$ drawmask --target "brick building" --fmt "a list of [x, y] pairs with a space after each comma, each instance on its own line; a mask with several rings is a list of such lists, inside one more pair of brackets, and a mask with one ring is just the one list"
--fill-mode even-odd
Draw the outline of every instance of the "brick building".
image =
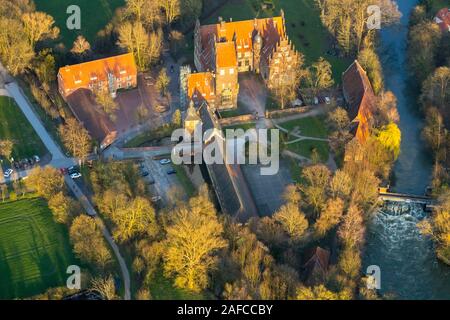
[[440, 28], [442, 32], [450, 32], [450, 9], [448, 8], [441, 8], [443, 9], [439, 10], [434, 19], [434, 21]]
[[352, 126], [351, 130], [359, 143], [364, 143], [367, 139], [369, 137], [374, 113], [376, 108], [376, 98], [369, 79], [365, 71], [356, 59], [343, 74], [342, 78], [343, 92], [347, 105], [347, 110], [349, 117], [352, 122]]
[[62, 67], [59, 70], [57, 79], [60, 94], [65, 100], [71, 94], [79, 89], [88, 89], [92, 91], [101, 90], [108, 90], [114, 98], [118, 89], [137, 87], [137, 68], [132, 53], [128, 53], [120, 55], [73, 65]]
[[269, 88], [275, 87], [282, 81], [286, 81], [295, 76], [295, 67], [298, 60], [298, 55], [292, 43], [287, 36], [283, 10], [281, 15], [277, 17], [232, 22], [225, 22], [219, 18], [219, 23], [201, 26], [199, 21], [196, 22], [194, 33], [194, 62], [197, 73], [191, 73], [189, 68], [184, 70], [181, 74], [181, 95], [187, 98], [181, 102], [187, 107], [188, 100], [193, 99], [196, 105], [200, 105], [205, 100], [212, 106], [220, 110], [233, 108], [237, 107], [237, 99], [239, 91], [238, 73], [251, 71], [260, 74]]

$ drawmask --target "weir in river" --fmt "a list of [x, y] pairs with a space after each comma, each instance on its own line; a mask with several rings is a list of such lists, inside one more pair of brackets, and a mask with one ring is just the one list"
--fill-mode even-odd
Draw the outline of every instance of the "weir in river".
[[[427, 217], [423, 204], [411, 202], [396, 202], [386, 201], [369, 222], [366, 245], [363, 262], [364, 266], [375, 265], [380, 266], [381, 276], [381, 286], [380, 293], [385, 294], [391, 294], [398, 299], [450, 299], [450, 267], [438, 261], [435, 254], [432, 241], [420, 234], [417, 223]], [[380, 56], [382, 61], [386, 90], [391, 90], [397, 97], [400, 120], [399, 126], [402, 132], [401, 154], [394, 168], [396, 182], [393, 188], [394, 192], [421, 195], [429, 183], [431, 175], [432, 164], [430, 160], [432, 156], [425, 148], [420, 136], [422, 125], [422, 118], [418, 114], [417, 93], [408, 86], [410, 75], [407, 68], [406, 53], [407, 32], [409, 16], [413, 7], [417, 4], [418, 0], [398, 0], [398, 5], [403, 15], [400, 26], [385, 28], [381, 30]]]

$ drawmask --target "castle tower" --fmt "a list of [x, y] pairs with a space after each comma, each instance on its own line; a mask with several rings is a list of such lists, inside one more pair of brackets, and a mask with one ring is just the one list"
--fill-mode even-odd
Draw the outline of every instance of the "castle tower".
[[188, 105], [189, 100], [188, 93], [188, 78], [191, 73], [191, 69], [189, 65], [185, 65], [187, 66], [181, 66], [180, 69], [180, 74], [179, 78], [180, 82], [180, 106], [182, 110], [186, 109]]
[[215, 59], [215, 68], [214, 73], [215, 73], [216, 107], [219, 109], [228, 109], [237, 107], [237, 99], [239, 91], [238, 76], [238, 67], [235, 42], [229, 41], [227, 42], [221, 42], [215, 43], [215, 49], [214, 53]]
[[256, 73], [260, 73], [260, 62], [261, 52], [263, 44], [263, 40], [259, 32], [257, 32], [253, 39], [253, 68]]
[[195, 109], [193, 101], [191, 99], [189, 106], [187, 110], [186, 115], [184, 122], [184, 127], [186, 131], [192, 135], [193, 135], [195, 130], [199, 128], [200, 125], [201, 127], [202, 122], [200, 117], [197, 113], [196, 109]]

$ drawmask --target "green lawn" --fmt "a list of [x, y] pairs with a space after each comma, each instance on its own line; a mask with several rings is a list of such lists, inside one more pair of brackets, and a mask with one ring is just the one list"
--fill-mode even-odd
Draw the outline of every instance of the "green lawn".
[[9, 139], [13, 141], [14, 145], [12, 156], [16, 159], [20, 159], [32, 157], [34, 155], [42, 156], [47, 152], [45, 147], [40, 139], [35, 132], [33, 128], [13, 99], [5, 96], [0, 96], [0, 139]]
[[[324, 117], [309, 117], [290, 121], [280, 124], [284, 128], [292, 132], [297, 126], [300, 130], [299, 134], [305, 136], [320, 138], [326, 138], [328, 135], [326, 127], [324, 123]], [[310, 159], [314, 149], [318, 152], [321, 161], [326, 162], [329, 155], [329, 147], [326, 141], [303, 140], [295, 143], [286, 145], [287, 149]], [[291, 141], [296, 139], [296, 137], [289, 134], [286, 141]]]
[[306, 64], [310, 64], [316, 61], [322, 56], [330, 62], [332, 66], [334, 78], [336, 83], [340, 83], [342, 74], [350, 64], [351, 60], [339, 58], [326, 53], [330, 49], [329, 40], [329, 34], [325, 27], [321, 23], [319, 10], [317, 9], [313, 0], [273, 0], [276, 9], [267, 11], [257, 10], [251, 5], [258, 0], [230, 0], [227, 4], [222, 7], [217, 14], [209, 17], [200, 23], [207, 24], [217, 23], [219, 15], [227, 22], [231, 18], [235, 21], [251, 19], [257, 17], [261, 18], [275, 15], [279, 15], [280, 9], [284, 10], [285, 14], [287, 33], [298, 51], [305, 55]]
[[304, 118], [290, 121], [279, 124], [287, 130], [292, 131], [295, 127], [299, 127], [301, 135], [314, 137], [319, 138], [326, 138], [328, 134], [327, 135], [327, 130], [324, 123], [325, 117], [307, 117], [309, 118]]
[[450, 6], [450, 1], [448, 0], [432, 0], [431, 2], [432, 8], [432, 10], [431, 8], [433, 14], [437, 13], [440, 9]]
[[244, 124], [241, 124], [229, 126], [223, 127], [222, 130], [225, 137], [226, 137], [226, 130], [229, 129], [235, 130], [238, 129], [242, 129], [245, 131], [246, 131], [250, 129], [254, 129], [255, 127], [255, 123], [248, 123]]
[[205, 299], [204, 295], [186, 290], [174, 287], [173, 280], [165, 277], [161, 269], [158, 269], [150, 285], [150, 291], [153, 299], [158, 300], [201, 300]]
[[[82, 34], [92, 44], [97, 32], [104, 28], [112, 18], [116, 9], [117, 8], [125, 4], [125, 0], [34, 0], [37, 10], [46, 12], [55, 18], [56, 24], [60, 29], [61, 40], [67, 48], [71, 48], [74, 41], [79, 34]], [[81, 14], [81, 30], [69, 30], [66, 26], [66, 22], [69, 16], [66, 12], [68, 6], [77, 4], [80, 8]]]
[[156, 140], [171, 137], [172, 133], [175, 128], [172, 126], [162, 126], [152, 130], [146, 131], [138, 135], [127, 142], [124, 146], [125, 148], [129, 148], [144, 147], [149, 145]]
[[329, 155], [329, 147], [327, 142], [319, 141], [308, 140], [304, 140], [299, 142], [287, 145], [287, 149], [300, 155], [311, 159], [312, 153], [314, 149], [316, 150], [319, 155], [321, 162], [327, 162]]
[[187, 174], [185, 170], [186, 168], [188, 171], [188, 168], [182, 165], [177, 165], [173, 164], [173, 166], [176, 171], [176, 175], [179, 181], [186, 193], [189, 198], [195, 195], [196, 191], [195, 187]]
[[0, 204], [0, 272], [1, 276], [0, 287], [0, 299], [23, 298], [42, 293], [49, 288], [65, 285], [67, 277], [66, 270], [69, 265], [78, 263], [72, 252], [65, 226], [57, 224], [53, 221], [52, 215], [44, 200], [37, 198]]

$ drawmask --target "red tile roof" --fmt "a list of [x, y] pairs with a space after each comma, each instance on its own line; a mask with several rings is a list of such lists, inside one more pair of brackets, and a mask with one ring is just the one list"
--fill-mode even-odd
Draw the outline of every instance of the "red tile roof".
[[116, 138], [117, 132], [116, 126], [106, 114], [99, 108], [91, 91], [87, 89], [78, 89], [67, 98], [68, 104], [75, 116], [89, 132], [92, 138], [104, 145], [108, 145]]
[[107, 81], [108, 73], [110, 72], [114, 74], [116, 78], [137, 74], [137, 69], [132, 52], [120, 55], [73, 65], [61, 67], [58, 74], [63, 82], [65, 90], [73, 91], [80, 88], [88, 88], [90, 83], [94, 81]]
[[216, 62], [218, 67], [221, 68], [232, 67], [236, 67], [237, 65], [236, 49], [235, 45], [232, 41], [228, 41], [230, 42], [216, 43]]
[[194, 100], [199, 101], [203, 99], [207, 101], [213, 100], [215, 95], [214, 92], [214, 81], [213, 74], [209, 72], [202, 72], [200, 73], [194, 73], [189, 75], [188, 80], [188, 97]]
[[445, 32], [445, 31], [450, 32], [450, 9], [448, 8], [443, 8], [436, 14], [435, 21], [439, 26], [442, 31]]
[[356, 135], [357, 139], [362, 143], [365, 142], [369, 135], [371, 119], [375, 110], [375, 95], [366, 73], [356, 59], [349, 68], [343, 73], [343, 92], [348, 105], [348, 112], [350, 120], [357, 122]]
[[307, 253], [308, 261], [305, 263], [303, 267], [305, 271], [305, 283], [308, 285], [314, 285], [318, 282], [322, 282], [326, 275], [328, 269], [330, 257], [330, 252], [317, 246]]
[[223, 22], [211, 25], [205, 25], [200, 27], [200, 32], [203, 50], [202, 59], [203, 66], [207, 69], [212, 69], [211, 62], [211, 58], [214, 39], [218, 42], [225, 42], [236, 41], [236, 52], [244, 54], [252, 51], [253, 39], [257, 32], [260, 34], [263, 40], [264, 45], [262, 55], [263, 62], [268, 60], [274, 48], [281, 38], [285, 36], [285, 29], [282, 16], [277, 17], [230, 22]]

